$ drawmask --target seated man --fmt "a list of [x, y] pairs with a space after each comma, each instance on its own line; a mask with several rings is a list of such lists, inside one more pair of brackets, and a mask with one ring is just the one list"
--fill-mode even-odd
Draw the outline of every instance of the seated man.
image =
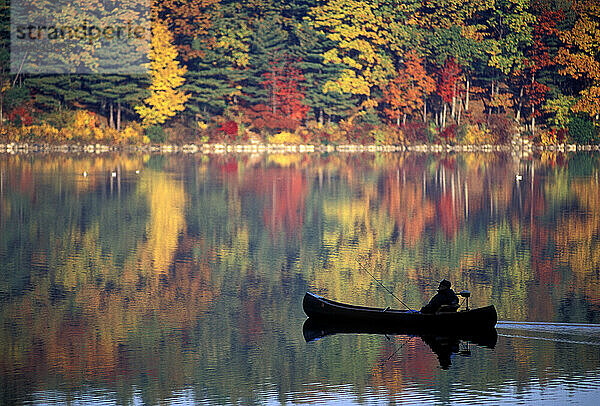
[[437, 294], [432, 298], [428, 304], [421, 309], [421, 313], [430, 313], [428, 314], [436, 313], [442, 305], [458, 306], [459, 300], [456, 294], [451, 288], [451, 283], [447, 280], [443, 279], [440, 283]]

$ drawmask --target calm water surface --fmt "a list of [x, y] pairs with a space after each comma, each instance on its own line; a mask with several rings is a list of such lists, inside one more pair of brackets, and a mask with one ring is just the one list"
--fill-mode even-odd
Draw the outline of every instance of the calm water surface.
[[[427, 155], [413, 154], [365, 155], [175, 156], [110, 155], [104, 156], [0, 156], [0, 404], [195, 404], [484, 404], [596, 404], [600, 395], [600, 156], [595, 154], [545, 155], [520, 160], [503, 154]], [[337, 300], [364, 305], [402, 307], [372, 279], [371, 272], [407, 304], [418, 309], [435, 293], [439, 279], [448, 278], [457, 289], [470, 289], [474, 306], [496, 304], [499, 316], [495, 346], [458, 341], [452, 357], [442, 360], [431, 342], [421, 337], [356, 334], [337, 334], [306, 343], [303, 332], [302, 296], [309, 290]]]

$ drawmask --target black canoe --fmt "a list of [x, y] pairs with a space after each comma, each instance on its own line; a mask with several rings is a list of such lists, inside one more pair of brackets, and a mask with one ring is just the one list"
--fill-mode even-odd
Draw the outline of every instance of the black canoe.
[[475, 309], [444, 313], [425, 314], [415, 311], [411, 311], [364, 307], [336, 302], [311, 293], [307, 291], [303, 300], [303, 309], [308, 317], [316, 320], [332, 322], [340, 322], [367, 323], [377, 326], [396, 326], [406, 329], [428, 330], [433, 331], [445, 329], [461, 329], [465, 331], [474, 331], [492, 329], [496, 325], [497, 315], [494, 305]]

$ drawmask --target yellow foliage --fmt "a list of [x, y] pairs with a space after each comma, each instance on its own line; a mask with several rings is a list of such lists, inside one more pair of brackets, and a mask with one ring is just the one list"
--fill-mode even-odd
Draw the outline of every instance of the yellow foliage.
[[113, 142], [117, 137], [117, 131], [113, 129], [103, 129], [99, 128], [99, 120], [97, 115], [86, 110], [79, 110], [75, 112], [73, 124], [62, 131], [63, 138], [69, 140], [87, 142]]
[[598, 6], [593, 2], [582, 1], [573, 3], [578, 10], [579, 18], [571, 29], [560, 32], [560, 38], [567, 45], [559, 49], [556, 62], [563, 67], [558, 72], [564, 75], [568, 75], [576, 79], [584, 79], [587, 84], [586, 88], [582, 89], [579, 94], [579, 99], [572, 107], [572, 112], [583, 112], [593, 116], [600, 114], [600, 63], [597, 57], [600, 47], [598, 39], [600, 28]]
[[463, 139], [463, 144], [472, 145], [482, 144], [490, 142], [488, 131], [481, 129], [476, 125], [469, 125], [467, 129], [465, 137]]
[[299, 144], [303, 143], [302, 138], [297, 134], [285, 131], [279, 133], [268, 137], [267, 141], [272, 144]]
[[328, 142], [335, 143], [346, 142], [347, 140], [347, 132], [345, 129], [341, 128], [334, 128], [332, 129], [326, 133]]
[[74, 118], [74, 122], [73, 127], [76, 128], [85, 128], [96, 127], [98, 123], [97, 116], [93, 113], [86, 110], [79, 110], [75, 112]]
[[494, 96], [490, 101], [490, 106], [493, 107], [503, 107], [506, 109], [513, 107], [514, 103], [510, 94], [506, 93], [498, 93], [494, 95]]
[[572, 106], [572, 112], [581, 112], [589, 114], [591, 116], [595, 116], [600, 114], [600, 79], [595, 84], [581, 91], [579, 100]]
[[557, 132], [555, 131], [549, 130], [545, 130], [540, 132], [540, 141], [542, 145], [547, 146], [556, 145], [560, 142], [558, 142]]
[[132, 123], [126, 127], [121, 133], [118, 142], [126, 144], [134, 144], [142, 142], [145, 143], [143, 138], [147, 138], [143, 133], [143, 131], [140, 125], [136, 123]]
[[71, 124], [64, 128], [58, 129], [45, 122], [41, 124], [12, 128], [7, 134], [9, 141], [18, 142], [32, 140], [30, 141], [53, 143], [70, 142], [120, 144], [126, 144], [149, 143], [144, 139], [143, 130], [139, 124], [135, 123], [130, 123], [120, 132], [114, 129], [104, 127], [95, 113], [84, 110], [79, 110], [73, 113], [73, 120]]
[[370, 96], [372, 87], [382, 87], [393, 73], [394, 67], [391, 56], [387, 53], [381, 52], [381, 48], [390, 46], [391, 39], [396, 37], [392, 34], [399, 29], [397, 21], [384, 20], [377, 12], [378, 4], [353, 0], [332, 0], [314, 9], [310, 12], [312, 26], [326, 35], [336, 46], [327, 51], [323, 55], [325, 63], [343, 63], [348, 66], [337, 80], [328, 81], [324, 86], [324, 92], [340, 91], [346, 93]]
[[405, 139], [404, 135], [400, 129], [389, 129], [385, 130], [379, 129], [375, 129], [370, 132], [371, 137], [377, 145], [399, 145], [403, 143]]
[[147, 127], [156, 124], [162, 124], [169, 118], [175, 116], [176, 112], [185, 110], [184, 104], [188, 99], [190, 95], [176, 89], [183, 85], [185, 80], [183, 76], [186, 72], [186, 68], [178, 65], [177, 56], [177, 51], [173, 43], [173, 37], [165, 25], [156, 21], [153, 26], [152, 43], [149, 55], [152, 81], [150, 88], [150, 96], [144, 100], [144, 105], [134, 107], [142, 119], [142, 126]]

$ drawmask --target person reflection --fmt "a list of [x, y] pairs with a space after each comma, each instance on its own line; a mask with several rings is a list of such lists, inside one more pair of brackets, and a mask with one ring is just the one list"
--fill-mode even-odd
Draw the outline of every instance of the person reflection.
[[451, 358], [452, 354], [459, 353], [460, 341], [456, 336], [444, 336], [424, 335], [420, 337], [431, 349], [437, 356], [442, 369], [447, 370], [451, 365]]

